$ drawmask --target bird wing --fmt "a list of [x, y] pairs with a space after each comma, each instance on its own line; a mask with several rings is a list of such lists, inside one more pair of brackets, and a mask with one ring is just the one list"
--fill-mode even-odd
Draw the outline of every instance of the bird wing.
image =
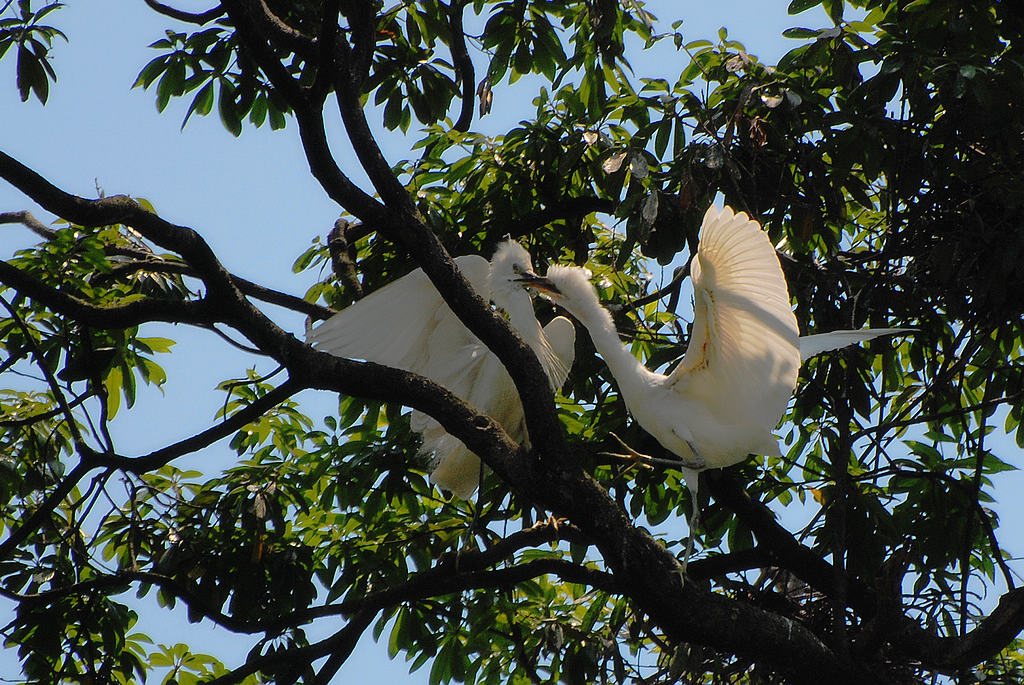
[[786, 282], [773, 247], [759, 224], [743, 213], [735, 214], [728, 206], [721, 210], [711, 207], [704, 217], [697, 254], [691, 264], [695, 311], [690, 343], [681, 363], [670, 375], [667, 382], [674, 390], [702, 403], [721, 422], [773, 430], [784, 411], [795, 385], [800, 360], [797, 323], [790, 304]]
[[799, 337], [799, 344], [800, 356], [802, 361], [827, 351], [833, 350], [870, 340], [876, 337], [913, 331], [911, 328], [870, 328], [855, 330], [840, 330], [827, 333]]
[[[338, 356], [367, 360], [420, 374], [445, 387], [486, 414], [490, 408], [483, 390], [497, 360], [458, 319], [422, 270], [417, 269], [365, 297], [314, 328], [307, 340], [320, 349]], [[431, 468], [431, 481], [465, 498], [471, 496], [479, 480], [480, 460], [435, 420], [422, 412], [412, 411], [411, 428], [421, 434], [423, 452], [435, 455]], [[454, 259], [458, 268], [481, 296], [490, 298], [488, 260], [478, 256], [464, 256]], [[492, 388], [499, 393], [504, 389]]]
[[[308, 341], [319, 349], [341, 357], [361, 359], [417, 373], [451, 389], [449, 376], [459, 368], [450, 360], [456, 350], [464, 355], [464, 346], [479, 342], [455, 316], [421, 268], [416, 270], [377, 290], [315, 327], [308, 336]], [[471, 255], [456, 258], [455, 263], [474, 289], [485, 299], [489, 299], [489, 262], [482, 257]]]
[[573, 364], [575, 356], [575, 329], [571, 321], [565, 317], [560, 316], [551, 320], [543, 329], [551, 354], [547, 360], [542, 359], [541, 361], [551, 381], [552, 387], [558, 389], [564, 384]]

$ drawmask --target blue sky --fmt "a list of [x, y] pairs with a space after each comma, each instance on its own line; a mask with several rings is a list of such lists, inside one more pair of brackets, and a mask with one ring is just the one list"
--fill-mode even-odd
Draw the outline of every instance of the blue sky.
[[[293, 122], [283, 131], [246, 128], [239, 140], [229, 136], [216, 117], [193, 117], [183, 131], [180, 126], [187, 102], [173, 102], [164, 114], [156, 113], [154, 93], [130, 88], [140, 68], [157, 54], [146, 47], [172, 23], [148, 10], [142, 2], [116, 3], [117, 11], [97, 12], [95, 3], [74, 3], [50, 17], [70, 38], [70, 45], [58, 44], [54, 63], [59, 79], [46, 106], [17, 101], [12, 53], [0, 65], [0, 148], [70, 192], [91, 198], [100, 186], [107, 194], [126, 193], [147, 198], [165, 218], [199, 230], [231, 272], [283, 291], [302, 295], [313, 276], [292, 274], [291, 261], [318, 235], [325, 235], [340, 212], [309, 174]], [[179, 340], [175, 353], [161, 360], [170, 375], [165, 394], [145, 392], [130, 419], [115, 421], [115, 438], [124, 454], [142, 453], [208, 426], [222, 399], [213, 389], [225, 376], [242, 374], [251, 361], [202, 334], [154, 324], [149, 333]], [[665, 0], [647, 4], [663, 21], [664, 31], [675, 18], [685, 19], [680, 29], [686, 39], [715, 38], [721, 26], [765, 62], [772, 62], [795, 44], [780, 37], [782, 29], [797, 25], [820, 27], [829, 24], [821, 12], [787, 17], [788, 0], [732, 0], [715, 3]], [[159, 643], [195, 642], [230, 665], [239, 665], [252, 641], [239, 642], [224, 631], [189, 625], [178, 611], [170, 618], [143, 605], [140, 629]], [[410, 676], [402, 659], [389, 662], [384, 645], [374, 645], [367, 633], [352, 659], [341, 669], [337, 681], [369, 675], [385, 682], [426, 683], [428, 668]], [[529, 115], [533, 92], [525, 79], [514, 89], [496, 91], [495, 113], [479, 123], [480, 131], [500, 133]], [[665, 47], [657, 53], [630, 58], [638, 74], [675, 79], [687, 58]], [[6, 259], [14, 250], [35, 243], [35, 237], [17, 226], [1, 226], [0, 253]], [[216, 447], [182, 463], [210, 472], [231, 462], [229, 449]], [[46, 222], [52, 218], [5, 185], [0, 185], [0, 211], [30, 209]], [[385, 153], [393, 161], [410, 156], [415, 130], [408, 138], [391, 133], [383, 137]], [[337, 127], [329, 131], [342, 167], [361, 183], [363, 178]], [[307, 393], [301, 397], [313, 415], [331, 412], [335, 398]], [[0, 678], [17, 679], [19, 671], [13, 652], [0, 653]], [[1008, 497], [996, 507], [1005, 522], [1022, 515], [1022, 506]], [[1019, 492], [1024, 481], [1019, 473], [1002, 474], [1001, 492]], [[302, 331], [302, 318], [286, 312], [272, 313], [288, 330]], [[1008, 444], [1004, 458], [1019, 464], [1020, 451]], [[0, 600], [0, 622], [4, 623], [11, 606]], [[1017, 537], [1009, 542], [1012, 549], [1023, 546]], [[182, 7], [197, 9], [204, 5], [192, 2]]]

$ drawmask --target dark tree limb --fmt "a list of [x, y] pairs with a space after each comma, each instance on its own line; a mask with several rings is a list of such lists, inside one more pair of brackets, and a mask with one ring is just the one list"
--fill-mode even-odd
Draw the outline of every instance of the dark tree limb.
[[143, 474], [159, 468], [179, 457], [191, 453], [208, 446], [239, 430], [302, 389], [301, 385], [289, 379], [218, 424], [190, 437], [140, 457], [128, 457], [112, 454], [96, 454], [92, 460], [94, 464], [118, 469], [129, 473]]
[[[337, 67], [335, 58], [338, 35], [339, 0], [325, 0], [322, 7], [320, 33], [318, 41], [318, 61], [315, 79], [312, 89], [314, 100], [320, 102], [325, 101], [327, 92], [334, 80]], [[368, 8], [373, 6], [367, 4]]]
[[351, 53], [346, 61], [348, 70], [346, 76], [350, 79], [356, 89], [361, 91], [369, 72], [377, 39], [376, 35], [377, 19], [374, 4], [358, 0], [345, 0], [341, 9], [349, 21], [352, 40], [351, 45]]
[[[202, 278], [198, 272], [185, 263], [163, 259], [144, 249], [133, 249], [109, 244], [106, 248], [108, 254], [128, 257], [136, 261], [120, 263], [113, 267], [109, 275], [105, 274], [101, 277], [110, 278], [143, 270], [161, 273], [169, 273]], [[305, 300], [299, 297], [274, 290], [232, 274], [231, 278], [235, 286], [244, 294], [262, 301], [299, 312], [316, 319], [328, 318], [335, 313], [332, 309]], [[38, 220], [29, 211], [0, 212], [0, 224], [9, 223], [20, 223], [44, 239], [53, 241], [59, 233]]]
[[981, 662], [996, 655], [1017, 636], [1024, 630], [1024, 588], [1018, 588], [1003, 595], [995, 609], [972, 630], [962, 637], [952, 637], [919, 643], [915, 639], [914, 644], [920, 644], [922, 649], [921, 658], [924, 663], [933, 665], [936, 670], [953, 673]]
[[159, 321], [173, 323], [188, 323], [198, 325], [209, 325], [220, 320], [207, 299], [188, 301], [152, 298], [130, 301], [120, 305], [102, 306], [94, 305], [55, 288], [4, 261], [0, 261], [0, 282], [58, 313], [69, 317], [95, 328], [114, 329], [128, 328], [147, 322]]
[[338, 40], [338, 77], [335, 83], [336, 98], [343, 122], [357, 156], [385, 204], [378, 202], [352, 183], [336, 164], [327, 142], [322, 109], [310, 99], [286, 71], [269, 46], [267, 36], [253, 18], [259, 14], [259, 0], [226, 0], [225, 4], [240, 33], [264, 71], [295, 111], [305, 152], [313, 173], [330, 197], [362, 221], [375, 226], [388, 238], [406, 249], [423, 269], [457, 317], [497, 355], [509, 371], [523, 400], [528, 425], [546, 454], [566, 454], [563, 431], [553, 408], [553, 393], [538, 360], [503, 317], [493, 313], [456, 268], [450, 257], [433, 234], [422, 222], [411, 199], [380, 151], [360, 105], [360, 93], [352, 77], [352, 51], [346, 42]]
[[[941, 637], [924, 628], [904, 614], [888, 612], [888, 623], [874, 627], [879, 634], [884, 635], [894, 650], [921, 662], [925, 667], [945, 673], [954, 673], [995, 655], [1024, 629], [1024, 587], [1003, 594], [995, 611], [980, 622], [975, 629], [961, 637]], [[794, 539], [792, 535], [778, 524], [767, 507], [753, 501], [727, 473], [713, 470], [704, 474], [713, 496], [732, 510], [749, 526], [773, 561], [816, 589], [831, 597], [836, 591], [836, 568]], [[872, 619], [886, 602], [875, 590], [856, 577], [845, 575], [846, 604], [864, 619]]]
[[92, 468], [83, 461], [79, 461], [61, 480], [57, 486], [31, 514], [16, 528], [12, 529], [7, 539], [0, 543], [0, 560], [8, 558], [29, 536], [40, 528], [46, 520]]
[[[314, 661], [329, 654], [343, 655], [342, 661], [350, 655], [360, 637], [376, 615], [376, 611], [367, 610], [359, 612], [349, 620], [345, 627], [326, 639], [310, 645], [283, 650], [274, 650], [264, 655], [250, 656], [245, 665], [236, 669], [225, 675], [208, 681], [208, 685], [225, 685], [239, 682], [266, 667], [273, 667], [278, 670], [286, 663], [291, 663], [294, 671], [300, 673]], [[333, 657], [328, 663], [334, 663]]]
[[447, 10], [451, 35], [449, 45], [456, 75], [462, 91], [460, 112], [459, 116], [453, 125], [453, 129], [462, 132], [467, 132], [472, 123], [475, 107], [475, 69], [467, 47], [463, 19], [464, 8], [468, 3], [463, 0], [451, 0]]
[[144, 0], [145, 4], [158, 13], [183, 22], [203, 25], [218, 18], [226, 12], [220, 4], [204, 12], [195, 13], [182, 10], [175, 8], [154, 0]]

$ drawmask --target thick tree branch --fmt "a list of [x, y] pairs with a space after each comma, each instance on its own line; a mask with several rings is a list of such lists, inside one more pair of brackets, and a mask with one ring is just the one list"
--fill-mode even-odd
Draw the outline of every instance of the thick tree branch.
[[[144, 249], [133, 249], [109, 244], [106, 248], [108, 254], [124, 256], [137, 260], [116, 265], [109, 275], [104, 274], [100, 277], [116, 277], [122, 274], [128, 274], [143, 270], [161, 273], [170, 273], [188, 276], [200, 277], [197, 271], [185, 263], [163, 259]], [[303, 313], [316, 319], [327, 319], [336, 312], [328, 308], [305, 300], [299, 297], [271, 289], [238, 276], [231, 274], [231, 279], [235, 286], [244, 294], [265, 302]], [[20, 223], [44, 239], [53, 241], [59, 232], [47, 226], [26, 211], [0, 213], [0, 224], [9, 223]]]
[[794, 682], [818, 683], [828, 680], [839, 684], [870, 681], [857, 665], [843, 661], [813, 633], [796, 621], [699, 589], [691, 582], [683, 582], [678, 560], [647, 532], [634, 526], [625, 513], [589, 475], [581, 476], [556, 470], [525, 483], [533, 474], [524, 472], [515, 485], [534, 492], [557, 513], [574, 521], [588, 538], [594, 541], [615, 578], [623, 585], [622, 589], [673, 641], [705, 644], [768, 664], [786, 674]]
[[422, 222], [409, 196], [382, 155], [362, 111], [360, 94], [351, 76], [353, 54], [345, 41], [338, 41], [338, 77], [335, 82], [335, 92], [341, 116], [357, 156], [385, 204], [379, 203], [353, 184], [338, 167], [327, 144], [322, 108], [310, 99], [285, 70], [267, 43], [267, 39], [254, 19], [253, 0], [226, 0], [225, 4], [240, 33], [261, 67], [295, 111], [304, 148], [313, 174], [332, 198], [362, 221], [373, 225], [412, 254], [460, 320], [492, 350], [506, 366], [523, 400], [528, 425], [542, 454], [566, 454], [563, 431], [553, 409], [553, 393], [538, 360], [504, 318], [492, 313], [485, 302], [470, 287], [437, 239]]
[[[316, 319], [325, 319], [337, 312], [329, 308], [303, 299], [297, 296], [277, 291], [241, 277], [231, 274], [232, 283], [245, 295], [272, 304], [301, 313]], [[197, 271], [183, 263], [150, 258], [148, 259], [117, 264], [109, 274], [104, 274], [103, 278], [116, 278], [142, 271], [167, 274], [176, 274], [195, 277], [200, 277]]]
[[348, 75], [357, 90], [361, 91], [369, 72], [376, 44], [377, 15], [374, 5], [360, 0], [345, 0], [342, 7], [342, 11], [348, 19], [352, 41], [352, 53], [347, 61]]
[[[485, 460], [498, 474], [507, 474], [522, 466], [519, 449], [493, 420], [479, 413], [449, 391], [423, 377], [403, 371], [370, 363], [347, 360], [313, 350], [277, 326], [249, 302], [234, 286], [231, 275], [225, 270], [204, 240], [192, 229], [167, 222], [126, 196], [114, 196], [96, 200], [87, 200], [64, 192], [9, 156], [0, 151], [0, 175], [50, 212], [81, 225], [96, 226], [125, 223], [157, 245], [180, 254], [205, 282], [208, 290], [206, 300], [216, 303], [217, 320], [230, 325], [247, 337], [254, 345], [288, 368], [290, 376], [298, 385], [384, 401], [396, 401], [429, 414]], [[557, 425], [552, 402], [548, 403], [548, 411]], [[544, 389], [550, 396], [551, 390], [544, 376]], [[498, 321], [509, 331], [507, 322], [497, 316]], [[530, 359], [539, 367], [535, 357], [527, 350]], [[560, 426], [554, 429], [561, 435]]]
[[961, 637], [950, 637], [921, 644], [923, 651], [921, 658], [924, 663], [932, 665], [937, 670], [953, 673], [981, 662], [996, 655], [1017, 636], [1024, 630], [1024, 587], [1005, 593], [991, 614], [980, 622], [976, 628]]

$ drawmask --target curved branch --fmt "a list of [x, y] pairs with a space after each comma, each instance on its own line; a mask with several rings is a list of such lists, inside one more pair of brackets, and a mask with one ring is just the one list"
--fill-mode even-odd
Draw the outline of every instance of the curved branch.
[[[301, 313], [316, 319], [326, 319], [336, 313], [333, 309], [306, 300], [297, 296], [275, 290], [230, 273], [231, 281], [243, 294], [265, 302]], [[187, 264], [150, 258], [142, 260], [122, 263], [114, 267], [109, 274], [103, 276], [115, 277], [142, 271], [169, 274], [176, 274], [201, 278], [197, 271], [191, 268]]]
[[933, 665], [938, 670], [953, 673], [981, 662], [996, 655], [1018, 635], [1024, 630], [1024, 588], [1018, 588], [1003, 595], [993, 612], [965, 636], [944, 638], [927, 644], [926, 648], [921, 657], [924, 663]]
[[467, 132], [471, 126], [475, 107], [475, 73], [474, 66], [467, 47], [463, 21], [464, 8], [468, 3], [464, 0], [452, 0], [448, 8], [449, 28], [451, 33], [450, 48], [455, 72], [462, 89], [461, 106], [460, 114], [453, 126], [456, 131]]
[[166, 5], [155, 0], [143, 0], [149, 7], [158, 13], [183, 22], [203, 25], [223, 15], [226, 12], [220, 4], [204, 12], [197, 13], [189, 12]]
[[[162, 259], [152, 253], [142, 249], [134, 249], [113, 245], [106, 245], [107, 254], [129, 257], [135, 261], [121, 263], [114, 267], [109, 274], [101, 274], [104, 278], [144, 270], [161, 273], [170, 273], [202, 278], [197, 271], [184, 263]], [[230, 273], [231, 281], [242, 293], [268, 303], [296, 311], [317, 319], [325, 319], [336, 313], [332, 309], [305, 300], [299, 297], [271, 289]], [[44, 239], [51, 240], [57, 238], [58, 232], [42, 223], [28, 211], [0, 212], [0, 224], [11, 223], [20, 223]]]
[[240, 429], [304, 388], [299, 384], [289, 378], [281, 384], [222, 422], [186, 439], [139, 457], [127, 457], [111, 454], [97, 454], [93, 460], [96, 464], [138, 474], [142, 474], [165, 465], [177, 458], [208, 446]]
[[[331, 636], [319, 642], [310, 645], [283, 650], [274, 650], [264, 655], [250, 656], [245, 665], [208, 682], [208, 685], [223, 685], [240, 682], [265, 666], [272, 666], [279, 668], [283, 662], [301, 663], [307, 667], [317, 659], [332, 653], [339, 655], [343, 662], [350, 655], [360, 637], [376, 615], [376, 611], [366, 610], [357, 613], [346, 626]], [[329, 663], [333, 664], [336, 660], [333, 656]]]
[[27, 210], [0, 213], [0, 224], [19, 223], [30, 229], [30, 230], [46, 240], [51, 240], [56, 237], [57, 231], [47, 226], [37, 219]]

